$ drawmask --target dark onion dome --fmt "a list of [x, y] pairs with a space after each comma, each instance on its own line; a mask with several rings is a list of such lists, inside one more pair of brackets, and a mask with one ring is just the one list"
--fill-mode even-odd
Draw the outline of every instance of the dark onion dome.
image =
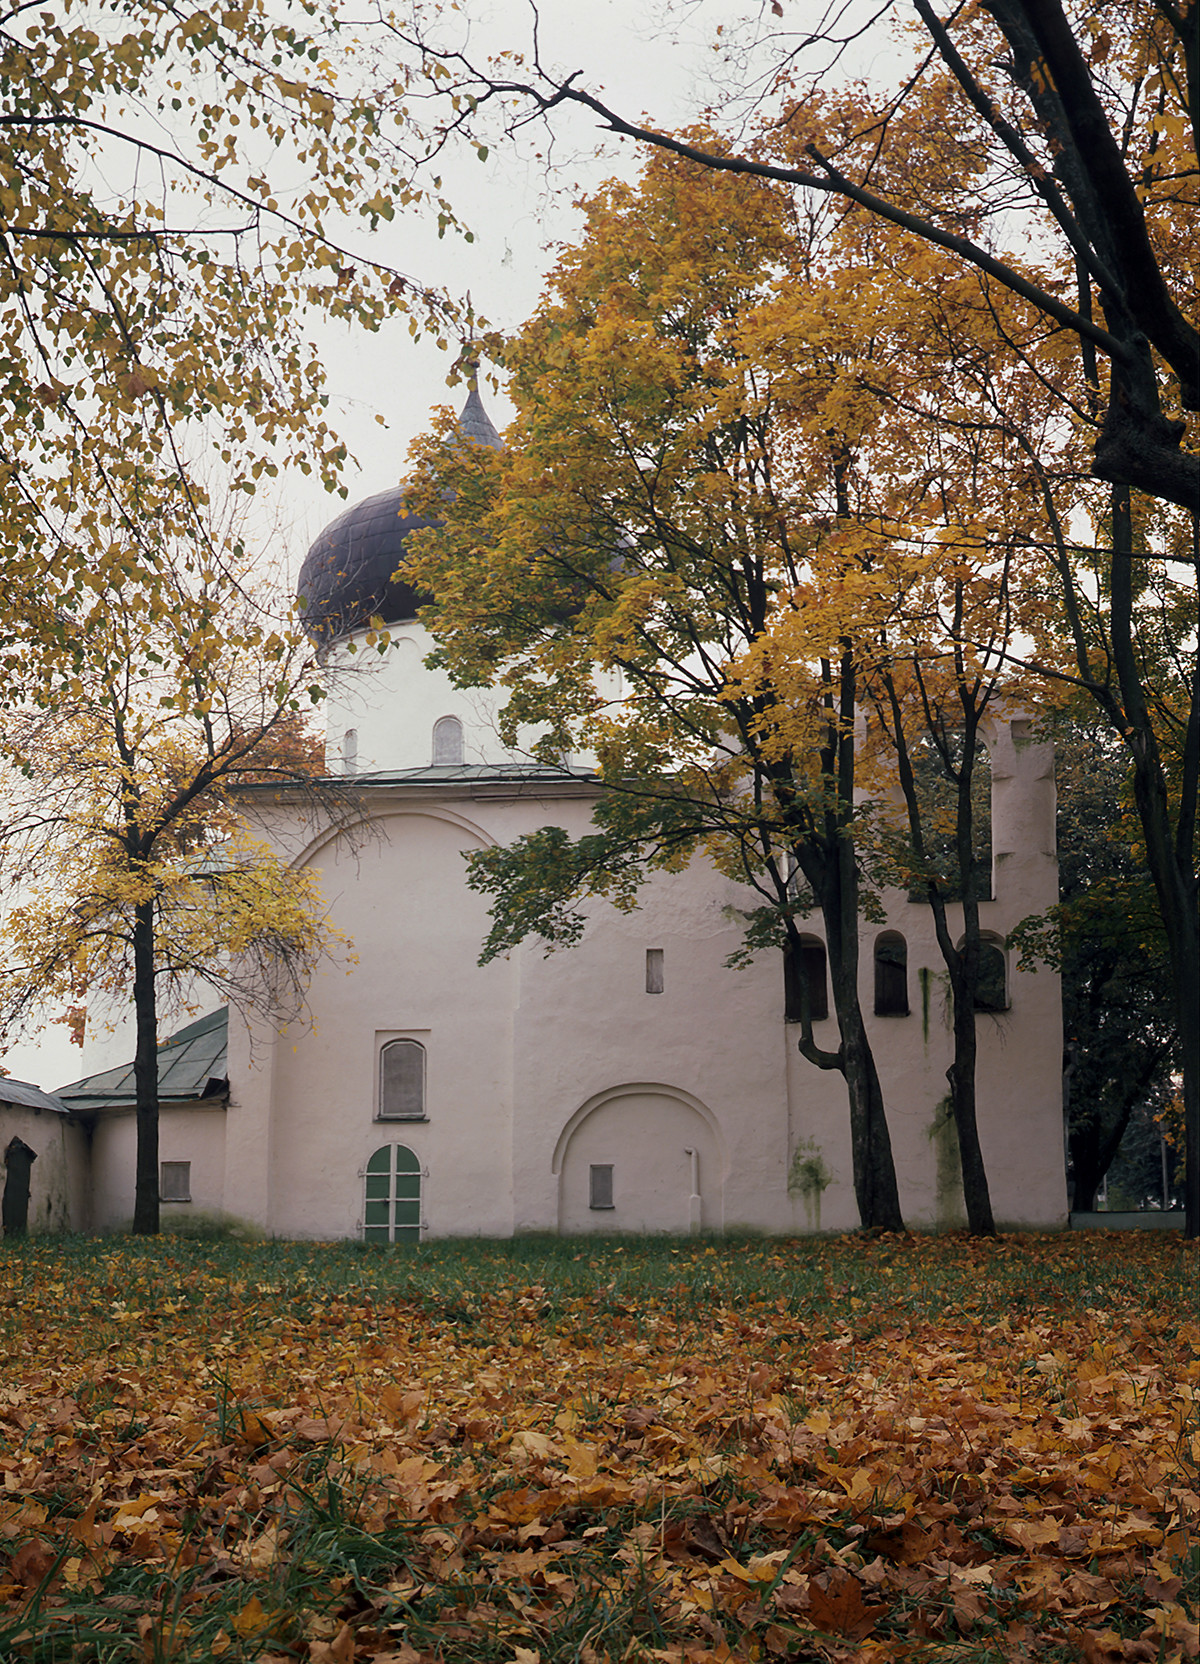
[[[408, 533], [441, 522], [406, 512], [403, 486], [397, 486], [348, 507], [312, 542], [296, 585], [303, 626], [311, 638], [323, 645], [368, 626], [371, 617], [381, 617], [387, 625], [414, 619], [429, 598], [394, 576], [403, 563]], [[501, 442], [473, 383], [457, 424], [466, 440], [501, 448]]]

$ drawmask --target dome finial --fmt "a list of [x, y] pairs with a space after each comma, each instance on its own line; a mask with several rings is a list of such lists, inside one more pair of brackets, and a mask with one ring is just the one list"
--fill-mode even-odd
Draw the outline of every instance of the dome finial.
[[478, 384], [478, 374], [481, 351], [474, 332], [475, 317], [469, 292], [466, 297], [467, 305], [468, 332], [454, 369], [464, 376], [468, 389], [468, 395], [459, 415], [457, 426], [460, 435], [467, 440], [497, 449], [504, 448], [499, 434], [483, 406]]

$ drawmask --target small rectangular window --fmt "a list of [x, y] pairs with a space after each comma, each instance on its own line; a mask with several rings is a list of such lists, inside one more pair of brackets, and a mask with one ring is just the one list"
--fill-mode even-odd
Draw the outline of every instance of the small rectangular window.
[[160, 1201], [165, 1202], [190, 1202], [190, 1161], [163, 1161], [161, 1165], [160, 1180]]
[[614, 1208], [613, 1193], [613, 1164], [592, 1164], [589, 1169], [589, 1207], [593, 1210], [610, 1210]]
[[647, 994], [661, 994], [664, 990], [664, 950], [660, 948], [651, 948], [646, 950], [646, 979], [645, 986]]

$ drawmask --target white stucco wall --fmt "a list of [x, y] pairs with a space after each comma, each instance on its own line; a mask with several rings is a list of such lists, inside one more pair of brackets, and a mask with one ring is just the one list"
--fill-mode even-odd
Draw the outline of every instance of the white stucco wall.
[[[502, 689], [457, 689], [444, 671], [427, 667], [423, 662], [436, 645], [430, 632], [416, 620], [389, 625], [389, 643], [382, 651], [368, 645], [365, 632], [335, 644], [327, 652], [326, 766], [330, 774], [388, 772], [429, 767], [433, 761], [433, 728], [441, 716], [457, 716], [463, 727], [463, 760], [465, 764], [529, 762], [536, 730], [522, 728], [516, 750], [501, 744], [497, 715], [507, 696]], [[619, 674], [597, 675], [597, 689], [604, 698], [619, 698], [622, 685]], [[578, 766], [591, 766], [590, 756], [581, 753], [571, 760]], [[348, 733], [354, 734], [349, 755], [346, 742]]]
[[[163, 1229], [200, 1223], [222, 1224], [225, 1216], [225, 1106], [219, 1102], [212, 1105], [161, 1105], [159, 1127], [159, 1161], [189, 1161], [191, 1201], [160, 1204]], [[99, 1113], [92, 1138], [91, 1174], [94, 1197], [92, 1228], [101, 1232], [129, 1230], [133, 1218], [136, 1170], [136, 1119], [132, 1109]]]
[[[362, 1169], [372, 1152], [385, 1142], [408, 1145], [428, 1170], [423, 1207], [430, 1234], [507, 1234], [512, 1230], [511, 1137], [511, 965], [475, 966], [486, 921], [485, 903], [464, 888], [461, 851], [485, 841], [470, 819], [456, 807], [397, 803], [377, 820], [362, 847], [337, 837], [314, 853], [332, 915], [357, 943], [360, 960], [347, 974], [332, 967], [319, 974], [309, 994], [315, 1025], [272, 1037], [264, 1026], [231, 1025], [230, 1071], [233, 1089], [227, 1186], [232, 1213], [263, 1219], [269, 1231], [288, 1236], [338, 1237], [357, 1234], [362, 1213]], [[414, 1038], [427, 1048], [426, 1117], [422, 1122], [377, 1119], [378, 1056], [381, 1044], [398, 1037]]]
[[[475, 963], [487, 926], [485, 901], [464, 887], [462, 852], [550, 823], [580, 834], [591, 817], [587, 791], [443, 784], [372, 788], [369, 836], [315, 841], [304, 858], [319, 869], [332, 917], [354, 938], [359, 959], [348, 975], [328, 968], [311, 989], [315, 1025], [278, 1036], [232, 1023], [224, 1204], [228, 1214], [285, 1236], [353, 1236], [362, 1221], [362, 1169], [374, 1148], [394, 1141], [413, 1150], [425, 1172], [421, 1213], [426, 1234], [501, 1234], [528, 1229], [679, 1229], [690, 1214], [691, 1148], [697, 1151], [703, 1228], [846, 1229], [856, 1225], [844, 1080], [799, 1058], [795, 1031], [784, 1023], [781, 957], [767, 952], [742, 972], [724, 968], [740, 937], [727, 909], [746, 898], [702, 863], [650, 881], [632, 914], [595, 904], [581, 945], [547, 957], [535, 943], [482, 970]], [[883, 1084], [904, 1215], [914, 1226], [949, 1227], [962, 1222], [956, 1146], [944, 1111], [951, 1046], [945, 975], [928, 908], [891, 893], [885, 923], [862, 926], [859, 988]], [[1010, 971], [1011, 1009], [979, 1018], [979, 1127], [999, 1221], [1052, 1227], [1066, 1221], [1060, 1114], [1061, 1030], [1057, 978]], [[981, 904], [982, 928], [997, 938], [1054, 899], [1053, 780], [1048, 748], [1014, 744], [1005, 724], [992, 733], [996, 899]], [[417, 1039], [427, 1051], [427, 1119], [414, 1124], [376, 1119], [379, 1045], [396, 1036]], [[873, 1017], [873, 942], [882, 928], [902, 930], [908, 946], [909, 1016]], [[613, 1211], [587, 1207], [588, 1167], [613, 1164]], [[646, 992], [646, 949], [663, 952], [663, 993]], [[816, 1027], [820, 1044], [837, 1046], [833, 1018]]]

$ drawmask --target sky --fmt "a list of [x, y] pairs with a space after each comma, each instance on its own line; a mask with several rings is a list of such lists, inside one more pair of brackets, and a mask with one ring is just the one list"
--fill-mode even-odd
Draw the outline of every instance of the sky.
[[[636, 177], [639, 161], [635, 146], [604, 135], [590, 116], [570, 110], [557, 125], [548, 163], [544, 132], [530, 132], [524, 146], [493, 145], [484, 163], [469, 149], [439, 164], [445, 192], [475, 236], [471, 243], [414, 215], [400, 214], [371, 238], [354, 229], [352, 247], [397, 267], [424, 283], [471, 295], [476, 310], [494, 327], [513, 331], [533, 311], [557, 246], [572, 239], [583, 223], [574, 202], [613, 174]], [[717, 24], [730, 23], [746, 10], [735, 0], [709, 0], [680, 6], [672, 31], [656, 24], [652, 0], [543, 0], [537, 11], [542, 62], [583, 73], [590, 88], [633, 116], [649, 111], [659, 125], [684, 124], [710, 98]], [[393, 485], [402, 477], [408, 444], [426, 426], [433, 406], [462, 403], [464, 389], [445, 386], [458, 346], [441, 352], [432, 338], [412, 339], [406, 316], [399, 315], [375, 335], [327, 327], [313, 332], [328, 373], [329, 419], [357, 460], [344, 477], [351, 502]], [[299, 474], [287, 476], [261, 505], [260, 532], [280, 568], [294, 578], [314, 537], [346, 504]], [[129, 1034], [91, 1040], [85, 1053], [70, 1044], [65, 1025], [49, 1025], [10, 1048], [2, 1061], [11, 1076], [51, 1089], [133, 1056]], [[532, 8], [523, 0], [465, 0], [463, 40], [479, 58], [494, 50], [525, 49], [531, 39]], [[484, 384], [483, 397], [498, 428], [511, 412], [505, 398]], [[811, 0], [800, 0], [800, 10], [818, 10]]]
[[[545, 149], [546, 130], [530, 129], [522, 145], [494, 144], [484, 164], [469, 150], [442, 166], [443, 189], [475, 236], [470, 244], [452, 231], [439, 241], [434, 225], [415, 216], [399, 217], [369, 241], [373, 248], [411, 275], [460, 295], [469, 292], [476, 310], [495, 327], [511, 332], [533, 312], [557, 246], [572, 239], [583, 222], [574, 202], [612, 174], [636, 175], [639, 158], [634, 145], [604, 134], [590, 115], [572, 110], [557, 122], [550, 159], [534, 154]], [[685, 14], [677, 40], [655, 26], [649, 5], [628, 0], [549, 0], [539, 6], [539, 39], [544, 62], [583, 71], [592, 90], [609, 93], [627, 113], [651, 112], [661, 125], [683, 124], [704, 103], [716, 21], [733, 18], [742, 9], [724, 0], [710, 0]], [[432, 339], [411, 340], [406, 317], [398, 316], [375, 336], [341, 330], [317, 334], [329, 372], [332, 423], [347, 440], [359, 466], [346, 477], [352, 500], [395, 484], [401, 476], [408, 442], [426, 427], [432, 406], [461, 403], [465, 390], [445, 386], [458, 345], [440, 352]], [[532, 8], [518, 0], [488, 6], [470, 0], [472, 52], [482, 57], [490, 48], [528, 44]], [[291, 518], [292, 571], [297, 569], [309, 542], [331, 516], [329, 500], [317, 489], [296, 486], [296, 495], [280, 505]], [[484, 400], [499, 427], [510, 412], [504, 397], [484, 384]]]

